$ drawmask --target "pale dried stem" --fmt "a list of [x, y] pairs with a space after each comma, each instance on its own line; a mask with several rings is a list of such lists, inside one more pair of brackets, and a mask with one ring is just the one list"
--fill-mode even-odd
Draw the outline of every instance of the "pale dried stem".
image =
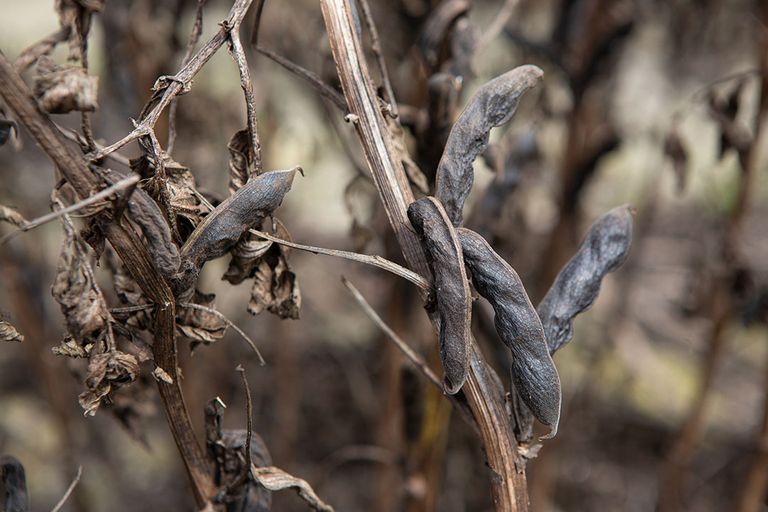
[[363, 13], [363, 17], [370, 33], [371, 39], [371, 50], [373, 51], [381, 77], [385, 95], [386, 95], [386, 100], [389, 104], [389, 113], [393, 118], [397, 118], [398, 114], [398, 108], [394, 93], [389, 77], [383, 53], [381, 42], [370, 7], [368, 0], [359, 0], [359, 4]]
[[63, 507], [66, 502], [73, 492], [76, 487], [79, 483], [82, 476], [83, 467], [79, 465], [76, 475], [70, 484], [62, 497], [53, 508], [50, 512], [59, 512]]

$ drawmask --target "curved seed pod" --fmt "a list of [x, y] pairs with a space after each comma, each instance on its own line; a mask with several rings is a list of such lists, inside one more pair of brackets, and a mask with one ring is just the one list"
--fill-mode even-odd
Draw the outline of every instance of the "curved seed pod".
[[207, 215], [188, 238], [181, 250], [181, 266], [179, 267], [177, 292], [185, 291], [191, 286], [204, 263], [223, 255], [234, 246], [247, 230], [260, 222], [280, 206], [286, 193], [290, 190], [297, 168], [289, 170], [271, 171], [252, 178], [244, 185]]
[[620, 266], [626, 258], [630, 247], [632, 235], [632, 213], [628, 204], [611, 210], [598, 219], [590, 228], [584, 240], [576, 253], [559, 273], [551, 287], [537, 308], [538, 313], [543, 325], [550, 353], [553, 353], [568, 342], [573, 337], [573, 317], [590, 308], [597, 297], [603, 277]]
[[537, 419], [551, 429], [548, 438], [554, 437], [557, 432], [561, 403], [561, 388], [559, 376], [548, 350], [542, 325], [518, 275], [512, 267], [498, 255], [480, 235], [468, 229], [459, 228], [457, 232], [464, 258], [478, 292], [491, 303], [495, 312], [495, 324], [498, 335], [512, 353], [512, 376], [515, 390]]
[[445, 148], [437, 169], [436, 197], [442, 202], [449, 217], [456, 227], [461, 223], [463, 206], [473, 184], [473, 169], [472, 164], [476, 157], [486, 149], [489, 139], [490, 130], [509, 121], [516, 110], [521, 96], [529, 89], [537, 84], [543, 73], [539, 67], [526, 65], [514, 69], [491, 80], [479, 88], [463, 110], [448, 136]]
[[452, 225], [439, 201], [433, 197], [426, 197], [410, 204], [408, 211], [408, 217], [421, 238], [434, 274], [434, 282], [437, 310], [440, 320], [439, 345], [441, 361], [444, 369], [444, 386], [447, 393], [454, 394], [458, 392], [466, 380], [470, 361], [470, 331], [471, 297], [467, 279], [462, 259], [461, 249]]

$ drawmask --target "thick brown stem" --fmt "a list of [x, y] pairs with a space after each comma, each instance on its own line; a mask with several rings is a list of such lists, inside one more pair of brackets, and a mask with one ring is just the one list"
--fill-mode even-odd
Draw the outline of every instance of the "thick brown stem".
[[[159, 388], [165, 407], [172, 433], [181, 453], [191, 481], [196, 502], [201, 509], [216, 491], [204, 453], [196, 440], [179, 385], [178, 366], [175, 341], [175, 320], [173, 295], [168, 285], [153, 265], [145, 247], [139, 242], [136, 233], [120, 224], [111, 223], [106, 226], [107, 237], [130, 273], [144, 292], [158, 306], [157, 321], [153, 349], [155, 362], [175, 378], [172, 384], [159, 383]], [[87, 161], [68, 145], [48, 116], [39, 111], [29, 89], [4, 55], [0, 51], [0, 95], [19, 120], [72, 186], [80, 198], [85, 198], [92, 194], [98, 185], [96, 177], [89, 171]]]
[[[401, 162], [393, 149], [392, 141], [380, 108], [363, 54], [360, 40], [354, 26], [352, 9], [348, 0], [321, 0], [322, 11], [334, 59], [350, 113], [348, 119], [354, 123], [369, 167], [384, 205], [387, 215], [408, 265], [418, 273], [428, 276], [430, 271], [419, 241], [410, 226], [406, 213], [407, 207], [414, 199]], [[483, 359], [473, 340], [473, 351], [470, 375], [464, 387], [464, 392], [479, 428], [489, 467], [493, 473], [491, 479], [493, 498], [497, 511], [524, 511], [528, 509], [528, 501], [525, 474], [516, 470], [517, 448], [510, 422], [505, 411], [502, 386]], [[436, 329], [440, 326], [434, 315], [431, 319]]]

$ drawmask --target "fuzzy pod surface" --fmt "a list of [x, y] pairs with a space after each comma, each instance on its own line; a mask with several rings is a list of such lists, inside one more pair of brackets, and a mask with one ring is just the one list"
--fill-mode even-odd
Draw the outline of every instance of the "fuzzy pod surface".
[[627, 204], [610, 210], [593, 223], [575, 255], [571, 258], [558, 275], [537, 309], [542, 322], [549, 350], [552, 354], [573, 338], [573, 320], [575, 316], [591, 307], [598, 295], [603, 277], [618, 268], [625, 260], [630, 248], [632, 236], [632, 210]]
[[551, 428], [547, 438], [556, 436], [561, 406], [561, 386], [559, 376], [549, 352], [541, 322], [516, 271], [496, 253], [482, 236], [468, 229], [458, 228], [457, 233], [462, 249], [463, 257], [469, 269], [475, 288], [493, 307], [495, 314], [495, 327], [500, 339], [512, 353], [512, 376], [515, 390], [537, 420]]
[[457, 226], [461, 223], [464, 204], [473, 184], [473, 163], [476, 157], [487, 148], [491, 129], [504, 124], [511, 119], [523, 94], [538, 83], [543, 74], [541, 69], [532, 65], [519, 66], [491, 80], [480, 87], [469, 101], [451, 130], [437, 169], [436, 196], [442, 203], [453, 225]]
[[440, 319], [439, 346], [441, 360], [444, 370], [444, 388], [447, 393], [454, 394], [458, 392], [466, 380], [470, 364], [471, 338], [470, 324], [471, 312], [471, 296], [462, 258], [461, 248], [452, 225], [439, 201], [433, 197], [426, 197], [412, 203], [408, 208], [408, 217], [421, 239], [434, 275], [434, 285], [437, 311]]

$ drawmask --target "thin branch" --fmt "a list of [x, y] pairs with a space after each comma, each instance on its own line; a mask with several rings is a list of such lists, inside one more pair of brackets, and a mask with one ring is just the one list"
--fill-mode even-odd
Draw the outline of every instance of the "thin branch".
[[248, 134], [254, 157], [254, 171], [256, 175], [260, 174], [262, 170], [261, 149], [257, 129], [255, 102], [248, 64], [239, 34], [242, 21], [242, 18], [235, 21], [229, 31], [230, 47], [230, 52], [237, 65], [240, 77], [241, 87], [243, 89], [246, 106]]
[[256, 51], [272, 60], [308, 83], [321, 95], [327, 99], [343, 112], [347, 113], [347, 106], [343, 96], [331, 86], [327, 84], [317, 75], [311, 71], [304, 68], [288, 59], [260, 46], [256, 46]]
[[255, 6], [254, 8], [255, 12], [252, 29], [250, 42], [252, 46], [257, 46], [259, 33], [263, 10], [266, 0], [255, 0]]
[[76, 487], [79, 483], [83, 472], [83, 467], [79, 465], [76, 475], [64, 494], [51, 511], [52, 512], [59, 512]]
[[422, 276], [410, 270], [380, 256], [376, 255], [368, 255], [352, 252], [318, 247], [294, 243], [251, 228], [250, 232], [260, 237], [278, 244], [317, 254], [321, 254], [338, 257], [374, 266], [386, 270], [411, 282], [423, 290], [428, 292], [431, 288], [430, 283]]
[[239, 27], [250, 5], [252, 0], [236, 0], [225, 21], [220, 24], [221, 28], [190, 60], [175, 76], [163, 77], [157, 81], [164, 86], [163, 93], [156, 105], [138, 122], [130, 133], [116, 142], [106, 147], [90, 153], [85, 156], [91, 161], [100, 160], [111, 153], [131, 142], [150, 133], [163, 111], [169, 104], [174, 97], [189, 90], [193, 78], [219, 49], [229, 40], [230, 31]]
[[[182, 66], [186, 66], [191, 58], [195, 47], [199, 41], [203, 27], [203, 9], [207, 0], [197, 0], [197, 4], [194, 24], [189, 36], [185, 53], [182, 59]], [[171, 154], [175, 145], [176, 133], [176, 115], [178, 107], [178, 98], [174, 98], [169, 106], [168, 125], [168, 135], [167, 154]]]
[[252, 417], [253, 413], [252, 408], [252, 400], [250, 388], [245, 374], [245, 370], [242, 365], [238, 365], [237, 370], [240, 374], [245, 391], [246, 398], [247, 430], [245, 455], [246, 467], [250, 469], [252, 462], [251, 454], [252, 432]]
[[[88, 54], [88, 38], [92, 14], [81, 7], [77, 7], [79, 12], [76, 20], [77, 34], [79, 41], [79, 49], [81, 66], [86, 75], [88, 74], [89, 65]], [[95, 145], [91, 119], [91, 113], [86, 111], [81, 111], [81, 128], [85, 142], [89, 151], [95, 150]]]
[[180, 303], [178, 307], [200, 310], [212, 314], [217, 317], [234, 330], [240, 335], [253, 350], [259, 358], [259, 364], [263, 367], [266, 363], [255, 343], [246, 333], [230, 320], [222, 313], [212, 308], [198, 304], [192, 303]]
[[440, 392], [444, 394], [443, 385], [440, 379], [431, 369], [421, 356], [416, 353], [410, 346], [391, 329], [377, 313], [358, 290], [346, 277], [342, 276], [342, 282], [367, 315], [391, 340], [396, 346], [406, 357]]
[[140, 176], [136, 175], [121, 180], [97, 193], [73, 204], [27, 222], [17, 229], [0, 238], [0, 247], [20, 233], [29, 231], [58, 218], [88, 206], [108, 197], [114, 193], [131, 187], [140, 181]]
[[[65, 138], [78, 144], [81, 148], [86, 147], [86, 142], [81, 134], [73, 130], [65, 128], [55, 123], [54, 123], [59, 131]], [[105, 157], [126, 167], [131, 168], [130, 159], [122, 154], [117, 152], [113, 152]], [[94, 149], [99, 150], [104, 149], [99, 143], [94, 141]]]
[[41, 57], [50, 54], [58, 44], [67, 40], [70, 34], [70, 27], [62, 27], [57, 31], [22, 51], [13, 64], [14, 69], [20, 74], [30, 68]]
[[379, 36], [373, 17], [368, 0], [358, 0], [363, 12], [363, 17], [370, 33], [371, 39], [371, 49], [375, 56], [377, 64], [381, 77], [386, 99], [389, 104], [389, 115], [394, 118], [398, 118], [398, 108], [384, 58], [381, 42]]

